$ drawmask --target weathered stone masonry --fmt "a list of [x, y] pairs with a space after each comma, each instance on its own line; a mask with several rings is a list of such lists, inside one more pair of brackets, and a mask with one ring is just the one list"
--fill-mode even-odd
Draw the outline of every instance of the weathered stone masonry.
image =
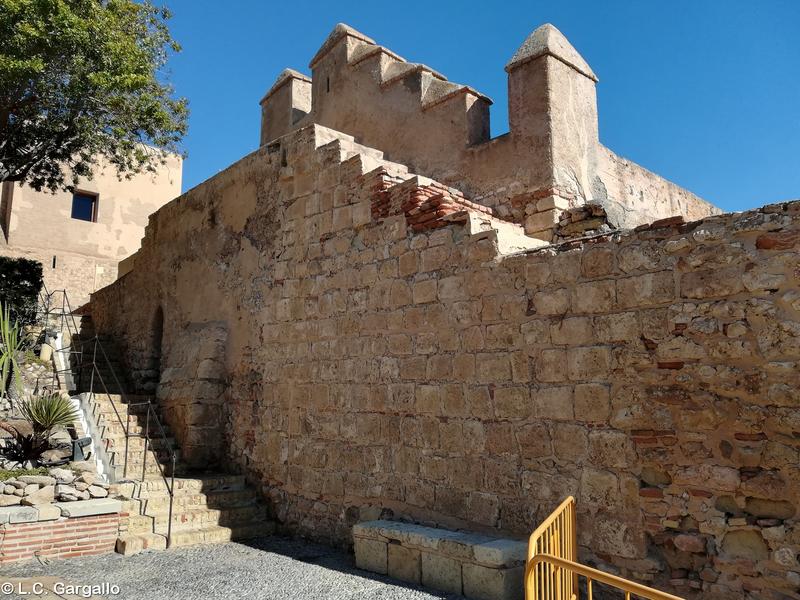
[[[135, 377], [145, 382], [160, 364], [159, 401], [188, 461], [202, 467], [229, 460], [263, 488], [279, 521], [290, 531], [333, 542], [347, 542], [354, 522], [390, 516], [523, 537], [568, 494], [577, 496], [582, 559], [689, 597], [798, 598], [800, 538], [796, 513], [800, 495], [800, 374], [800, 202], [684, 223], [679, 218], [553, 247], [525, 236], [520, 227], [441, 184], [416, 176], [344, 134], [312, 124], [272, 142], [153, 214], [134, 270], [93, 296], [92, 313], [98, 331], [119, 335]], [[163, 337], [156, 339], [159, 310], [163, 310]]]

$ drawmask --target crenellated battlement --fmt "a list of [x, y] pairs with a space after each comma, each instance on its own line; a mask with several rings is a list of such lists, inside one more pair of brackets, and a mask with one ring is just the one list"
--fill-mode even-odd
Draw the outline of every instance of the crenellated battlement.
[[696, 219], [717, 212], [716, 208], [687, 191], [618, 156], [599, 143], [596, 95], [597, 75], [569, 42], [553, 25], [545, 24], [531, 33], [504, 67], [508, 75], [509, 133], [490, 139], [490, 98], [468, 85], [452, 82], [426, 64], [410, 62], [344, 23], [336, 26], [310, 62], [311, 78], [287, 68], [262, 100], [261, 144], [268, 144], [295, 129], [314, 123], [354, 136], [358, 143], [383, 151], [389, 159], [460, 190], [505, 219], [523, 225], [527, 234], [548, 241], [563, 211], [590, 202], [603, 205], [612, 226], [629, 227], [675, 215]]

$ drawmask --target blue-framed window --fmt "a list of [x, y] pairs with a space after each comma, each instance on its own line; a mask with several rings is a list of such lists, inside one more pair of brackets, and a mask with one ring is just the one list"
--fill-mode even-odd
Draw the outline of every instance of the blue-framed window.
[[83, 192], [77, 192], [73, 193], [71, 216], [74, 219], [92, 222], [96, 222], [97, 218], [97, 195]]

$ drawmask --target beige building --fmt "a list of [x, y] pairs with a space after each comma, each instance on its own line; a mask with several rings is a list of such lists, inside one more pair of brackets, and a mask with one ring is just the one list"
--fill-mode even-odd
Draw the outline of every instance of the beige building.
[[92, 180], [80, 180], [75, 192], [60, 191], [54, 194], [47, 191], [38, 192], [23, 184], [3, 183], [0, 207], [0, 221], [3, 233], [1, 255], [30, 258], [42, 262], [45, 286], [50, 290], [66, 289], [74, 309], [87, 302], [90, 293], [116, 280], [120, 262], [134, 253], [139, 247], [149, 215], [178, 195], [181, 190], [182, 158], [171, 155], [156, 173], [141, 173], [129, 179], [119, 178], [113, 168], [100, 165]]

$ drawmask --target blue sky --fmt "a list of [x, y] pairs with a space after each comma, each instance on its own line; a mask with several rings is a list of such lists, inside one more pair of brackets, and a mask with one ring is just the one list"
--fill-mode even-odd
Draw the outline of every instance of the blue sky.
[[519, 2], [287, 2], [195, 0], [164, 0], [173, 11], [172, 32], [184, 48], [170, 63], [172, 80], [179, 94], [191, 100], [190, 132], [185, 141], [184, 190], [193, 187], [257, 147], [259, 134], [259, 100], [285, 66], [309, 73], [308, 62], [337, 22], [346, 22], [411, 61], [426, 63], [453, 81], [470, 85], [494, 99], [491, 115], [493, 135], [507, 130], [505, 64], [528, 34], [541, 23], [553, 22], [570, 40], [599, 76], [598, 97], [601, 141], [617, 153], [656, 172], [728, 210], [741, 210], [780, 200], [800, 198], [800, 0], [539, 1]]

